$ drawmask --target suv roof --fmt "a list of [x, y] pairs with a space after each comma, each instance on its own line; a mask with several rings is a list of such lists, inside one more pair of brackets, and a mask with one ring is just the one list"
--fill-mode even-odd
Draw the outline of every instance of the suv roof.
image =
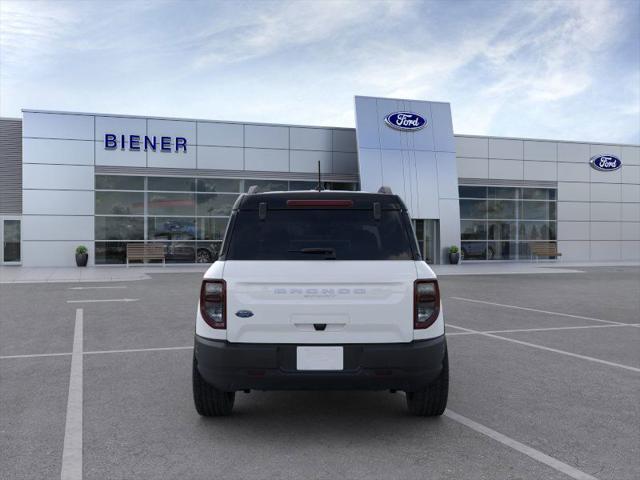
[[362, 192], [330, 190], [317, 191], [313, 190], [305, 191], [269, 192], [250, 194], [245, 194], [241, 195], [233, 206], [233, 210], [258, 210], [260, 203], [265, 203], [267, 209], [287, 209], [287, 200], [351, 200], [354, 204], [349, 208], [354, 209], [372, 209], [374, 203], [379, 203], [381, 208], [385, 210], [399, 210], [406, 211], [406, 207], [403, 202], [398, 196], [393, 194]]

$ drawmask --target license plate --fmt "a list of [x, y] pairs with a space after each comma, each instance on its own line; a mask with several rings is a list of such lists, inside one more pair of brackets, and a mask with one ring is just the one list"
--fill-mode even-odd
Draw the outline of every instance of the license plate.
[[297, 347], [297, 370], [327, 370], [332, 371], [343, 370], [343, 347], [339, 346], [319, 347], [306, 346], [302, 347]]

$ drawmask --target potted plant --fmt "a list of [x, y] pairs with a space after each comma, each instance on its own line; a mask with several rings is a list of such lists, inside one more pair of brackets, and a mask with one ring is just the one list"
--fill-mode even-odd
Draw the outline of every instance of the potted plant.
[[459, 250], [457, 246], [454, 245], [449, 248], [449, 260], [451, 264], [458, 264], [460, 259], [460, 255]]
[[78, 267], [85, 267], [87, 266], [88, 258], [88, 251], [85, 245], [80, 245], [76, 248], [75, 253], [75, 255], [76, 263]]

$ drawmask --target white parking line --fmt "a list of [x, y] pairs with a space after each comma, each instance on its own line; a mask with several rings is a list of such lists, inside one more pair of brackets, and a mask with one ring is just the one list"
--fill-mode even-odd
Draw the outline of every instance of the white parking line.
[[576, 315], [558, 312], [549, 311], [525, 307], [497, 303], [479, 300], [460, 297], [453, 296], [448, 298], [464, 301], [483, 304], [502, 307], [547, 314], [549, 315], [562, 316], [572, 318], [588, 320], [610, 324], [625, 325], [625, 323], [606, 320], [590, 317]]
[[121, 286], [97, 286], [77, 287], [69, 287], [70, 290], [80, 290], [99, 289], [122, 289], [127, 288], [126, 284]]
[[83, 380], [83, 310], [79, 308], [76, 312], [73, 345], [73, 350], [71, 358], [71, 366], [67, 407], [61, 471], [61, 480], [82, 480], [83, 467]]
[[140, 300], [138, 299], [123, 298], [121, 299], [97, 299], [75, 300], [67, 300], [67, 303], [71, 304], [80, 303], [91, 303], [114, 302], [134, 302]]
[[[193, 346], [177, 346], [175, 347], [157, 347], [137, 349], [102, 350], [94, 351], [86, 351], [80, 353], [83, 355], [103, 354], [122, 353], [147, 352], [160, 351], [183, 350], [193, 349]], [[74, 354], [71, 352], [63, 352], [61, 353], [29, 354], [0, 356], [0, 359], [6, 360], [7, 359], [32, 358], [43, 357], [68, 356]]]
[[577, 354], [532, 343], [501, 336], [490, 333], [469, 329], [462, 327], [449, 324], [448, 325], [461, 330], [474, 333], [479, 335], [502, 340], [531, 347], [534, 348], [561, 354], [568, 356], [619, 368], [640, 373], [640, 368], [630, 366], [583, 355]]
[[577, 480], [598, 480], [593, 476], [588, 474], [542, 452], [519, 442], [503, 434], [452, 411], [447, 409], [443, 415], [475, 431], [517, 451], [570, 477]]
[[[562, 327], [551, 327], [541, 328], [519, 329], [494, 330], [484, 331], [467, 331], [447, 333], [447, 336], [468, 335], [477, 335], [483, 333], [490, 333], [494, 334], [499, 333], [509, 333], [532, 332], [539, 332], [563, 330], [569, 330], [603, 328], [630, 327], [638, 327], [640, 324], [607, 324], [603, 325], [570, 326]], [[463, 328], [447, 324], [447, 326], [451, 326], [458, 329]]]

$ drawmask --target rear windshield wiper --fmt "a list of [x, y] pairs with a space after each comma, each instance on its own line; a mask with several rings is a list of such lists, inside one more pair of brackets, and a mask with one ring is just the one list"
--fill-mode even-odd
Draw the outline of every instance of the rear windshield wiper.
[[300, 253], [309, 254], [326, 254], [326, 259], [336, 259], [336, 253], [334, 248], [324, 247], [311, 247], [309, 248], [304, 248], [297, 250], [288, 250], [288, 252]]

